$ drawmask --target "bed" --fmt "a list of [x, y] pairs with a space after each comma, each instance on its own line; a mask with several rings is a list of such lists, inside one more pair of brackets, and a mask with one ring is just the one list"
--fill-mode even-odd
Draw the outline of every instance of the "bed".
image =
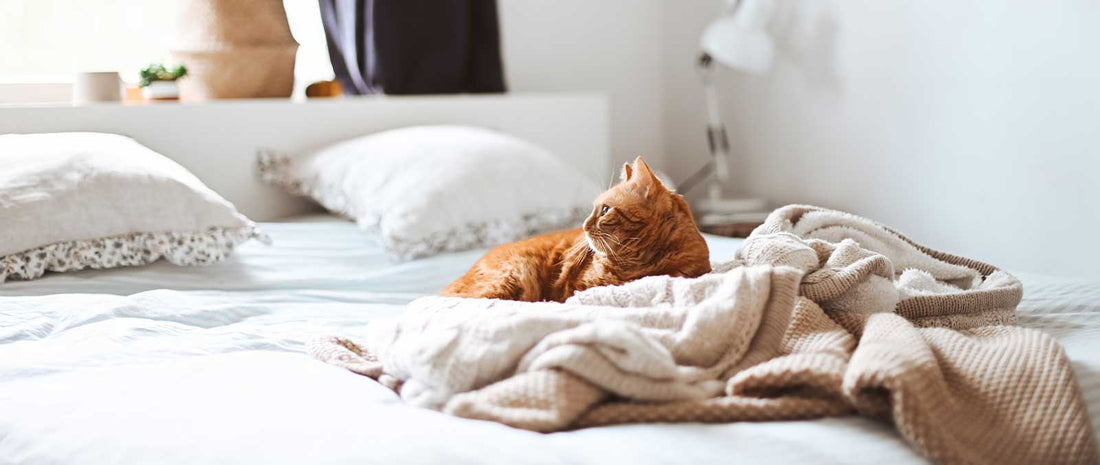
[[[361, 462], [439, 463], [674, 463], [924, 463], [884, 424], [857, 417], [798, 422], [614, 426], [543, 435], [482, 421], [466, 420], [403, 405], [394, 393], [371, 380], [313, 360], [303, 353], [305, 342], [318, 335], [355, 335], [373, 319], [396, 315], [410, 299], [433, 293], [462, 272], [485, 251], [475, 250], [394, 264], [353, 223], [323, 214], [262, 225], [274, 244], [246, 243], [232, 260], [201, 269], [159, 263], [142, 268], [60, 274], [35, 281], [7, 283], [0, 291], [0, 397], [6, 405], [0, 420], [0, 461], [11, 463], [340, 463]], [[1100, 282], [1025, 275], [1026, 296], [1020, 310], [1020, 323], [1055, 333], [1073, 360], [1091, 410], [1100, 406]], [[731, 256], [740, 240], [707, 236], [714, 257]]]
[[[203, 268], [179, 267], [160, 262], [144, 267], [56, 274], [32, 281], [9, 281], [0, 288], [0, 463], [770, 463], [926, 463], [887, 425], [858, 416], [807, 421], [715, 424], [639, 424], [540, 434], [483, 421], [467, 420], [404, 405], [394, 393], [371, 379], [316, 361], [304, 353], [306, 342], [320, 335], [358, 336], [372, 320], [398, 315], [410, 300], [438, 292], [486, 251], [478, 249], [397, 263], [386, 257], [381, 246], [351, 222], [325, 214], [302, 214], [309, 206], [266, 189], [251, 179], [247, 162], [230, 157], [217, 163], [187, 154], [197, 149], [225, 153], [262, 145], [262, 141], [305, 148], [340, 134], [383, 126], [457, 118], [505, 128], [550, 145], [597, 178], [607, 175], [606, 101], [590, 97], [394, 101], [339, 110], [344, 114], [368, 115], [386, 106], [395, 119], [380, 118], [351, 125], [342, 117], [318, 132], [292, 128], [302, 113], [331, 114], [327, 109], [309, 105], [292, 109], [268, 103], [188, 108], [181, 115], [158, 106], [142, 109], [45, 109], [33, 114], [0, 111], [0, 131], [67, 130], [98, 115], [94, 130], [125, 130], [187, 166], [253, 218], [270, 220], [259, 224], [273, 244], [245, 243], [231, 259]], [[1073, 362], [1096, 428], [1100, 394], [1100, 280], [1021, 275], [1026, 291], [1019, 309], [1019, 324], [1048, 331], [1059, 339]], [[217, 115], [230, 119], [251, 113], [265, 107], [264, 128], [248, 131], [248, 121], [237, 122], [235, 135], [196, 140], [211, 129], [191, 122], [175, 134], [158, 133], [156, 126], [141, 123], [152, 115], [182, 122]], [[740, 240], [706, 236], [714, 260], [731, 257]], [[564, 142], [555, 129], [573, 130], [577, 137]], [[486, 111], [454, 117], [472, 105]]]

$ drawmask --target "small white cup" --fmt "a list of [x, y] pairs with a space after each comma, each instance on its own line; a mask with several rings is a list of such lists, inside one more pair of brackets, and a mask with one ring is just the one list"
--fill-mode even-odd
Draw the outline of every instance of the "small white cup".
[[82, 72], [77, 74], [73, 88], [72, 104], [79, 105], [106, 102], [120, 102], [122, 98], [122, 82], [118, 72]]

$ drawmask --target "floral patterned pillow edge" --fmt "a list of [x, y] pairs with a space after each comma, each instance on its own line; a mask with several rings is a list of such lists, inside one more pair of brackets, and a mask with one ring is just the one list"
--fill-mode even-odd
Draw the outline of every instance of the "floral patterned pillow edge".
[[184, 266], [205, 265], [223, 260], [229, 256], [237, 245], [253, 238], [269, 243], [270, 239], [253, 226], [238, 228], [215, 227], [202, 232], [139, 232], [94, 239], [59, 242], [0, 257], [0, 284], [11, 278], [29, 280], [39, 278], [47, 272], [61, 272], [87, 269], [102, 269], [150, 264], [162, 258], [173, 264]]

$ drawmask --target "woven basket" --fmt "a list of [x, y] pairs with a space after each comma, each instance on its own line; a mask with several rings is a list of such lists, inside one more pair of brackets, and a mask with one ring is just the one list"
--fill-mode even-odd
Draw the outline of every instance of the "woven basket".
[[266, 98], [289, 97], [293, 91], [295, 58], [298, 46], [291, 34], [282, 0], [181, 0], [178, 4], [176, 30], [171, 53], [173, 60], [188, 67], [188, 76], [179, 82], [181, 99], [190, 101], [220, 98]]
[[217, 51], [172, 51], [173, 60], [188, 66], [188, 78], [179, 80], [181, 99], [191, 101], [209, 99], [240, 98], [285, 98], [291, 95], [294, 85], [294, 70], [297, 45], [287, 46], [229, 48]]

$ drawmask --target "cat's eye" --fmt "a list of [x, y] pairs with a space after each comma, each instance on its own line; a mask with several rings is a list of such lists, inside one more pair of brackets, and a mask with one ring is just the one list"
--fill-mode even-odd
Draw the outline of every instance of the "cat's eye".
[[607, 205], [603, 205], [600, 212], [601, 216], [605, 214], [612, 208]]

